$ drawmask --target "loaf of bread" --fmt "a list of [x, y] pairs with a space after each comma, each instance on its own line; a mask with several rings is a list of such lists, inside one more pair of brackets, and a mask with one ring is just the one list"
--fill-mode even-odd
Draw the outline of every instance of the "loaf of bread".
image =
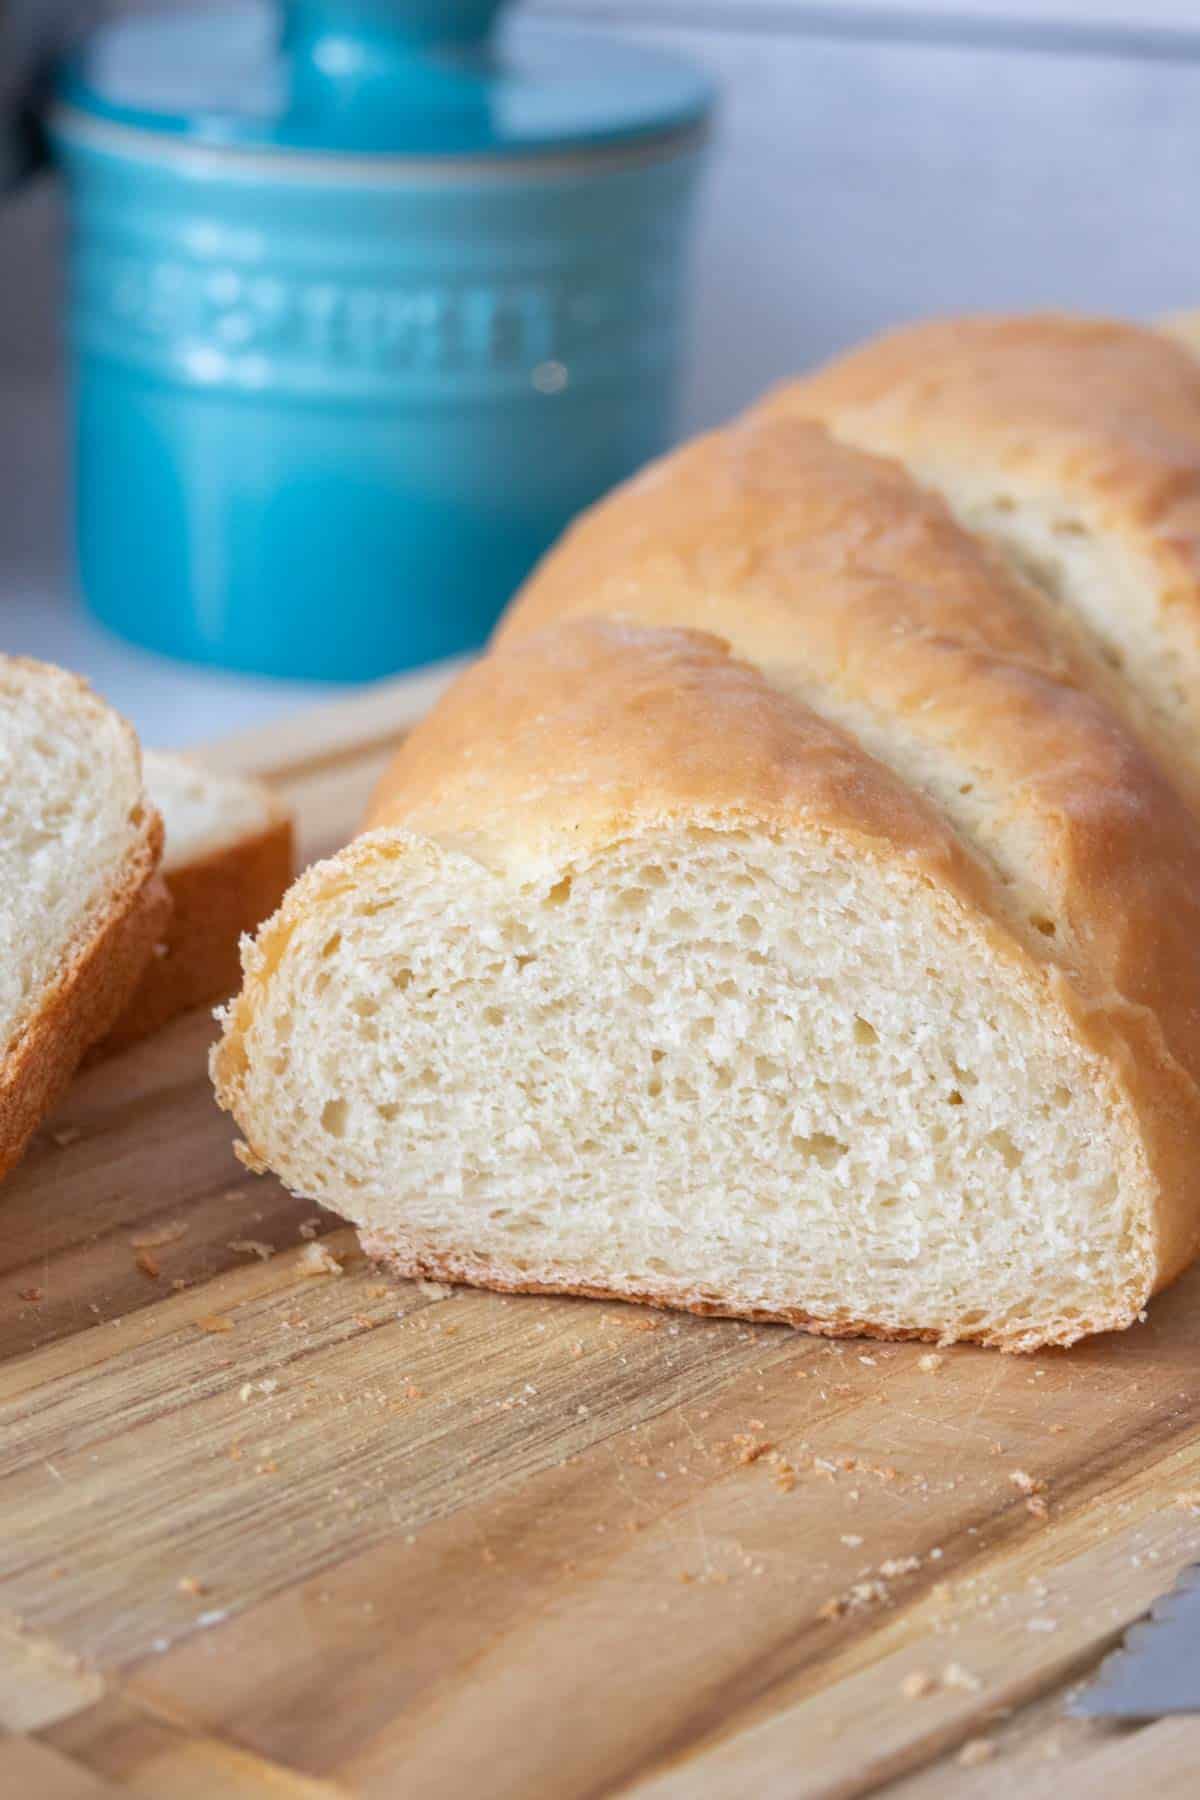
[[154, 750], [144, 752], [145, 779], [151, 802], [162, 817], [166, 834], [161, 868], [172, 902], [169, 921], [132, 999], [95, 1054], [106, 1054], [131, 1046], [185, 1012], [228, 998], [240, 985], [240, 936], [254, 930], [279, 904], [294, 873], [293, 825], [289, 812], [262, 782], [207, 769], [187, 757]]
[[3, 764], [0, 856], [0, 1176], [12, 1168], [36, 1126], [60, 1096], [86, 1050], [109, 1029], [128, 1002], [165, 924], [170, 902], [156, 872], [163, 840], [161, 822], [145, 791], [139, 749], [131, 728], [79, 680], [52, 666], [0, 656], [0, 758]]
[[794, 410], [773, 408], [666, 458], [583, 518], [535, 575], [490, 652], [412, 736], [381, 786], [361, 839], [300, 882], [247, 957], [247, 978], [213, 1062], [218, 1092], [246, 1134], [249, 1160], [361, 1225], [367, 1248], [402, 1271], [509, 1287], [602, 1293], [810, 1326], [1029, 1348], [1127, 1324], [1198, 1249], [1200, 1124], [1200, 827], [1171, 772], [1174, 723], [1115, 674], [1091, 626], [1012, 569], [897, 466], [837, 442]]

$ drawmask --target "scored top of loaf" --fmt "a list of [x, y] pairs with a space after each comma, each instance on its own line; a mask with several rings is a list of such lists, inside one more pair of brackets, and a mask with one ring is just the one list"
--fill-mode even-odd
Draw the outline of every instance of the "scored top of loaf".
[[771, 690], [716, 637], [687, 629], [649, 634], [610, 620], [589, 619], [572, 629], [550, 629], [531, 641], [505, 645], [468, 670], [455, 683], [453, 706], [441, 704], [414, 730], [380, 780], [363, 823], [363, 831], [394, 825], [452, 844], [518, 875], [556, 866], [635, 826], [705, 812], [715, 818], [828, 826], [877, 841], [883, 851], [923, 863], [932, 878], [974, 905], [982, 904], [987, 880], [934, 809], [836, 727]]
[[767, 415], [820, 419], [845, 441], [902, 459], [920, 478], [945, 492], [968, 521], [996, 532], [1038, 580], [1076, 588], [1069, 602], [1086, 615], [1114, 663], [1124, 664], [1164, 728], [1175, 727], [1175, 752], [1199, 776], [1200, 697], [1194, 675], [1200, 664], [1200, 360], [1178, 340], [1134, 324], [1049, 315], [1019, 318], [968, 318], [925, 322], [893, 331], [770, 393], [757, 409]]
[[892, 330], [771, 391], [756, 411], [799, 413], [836, 422], [840, 415], [871, 410], [895, 453], [905, 457], [924, 446], [947, 457], [987, 454], [1016, 470], [1089, 484], [1116, 522], [1152, 537], [1160, 553], [1194, 578], [1200, 578], [1200, 550], [1193, 538], [1200, 524], [1200, 360], [1176, 338], [1128, 322], [1047, 313], [1016, 317], [966, 317], [924, 321]]

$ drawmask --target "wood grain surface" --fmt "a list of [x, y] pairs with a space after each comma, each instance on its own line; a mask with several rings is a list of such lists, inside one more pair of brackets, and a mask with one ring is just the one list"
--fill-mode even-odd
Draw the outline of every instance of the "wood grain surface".
[[[1125, 1336], [1031, 1358], [851, 1342], [576, 1300], [509, 1297], [385, 1280], [338, 1221], [240, 1169], [204, 1072], [212, 1022], [200, 1015], [83, 1076], [3, 1192], [0, 1224], [0, 1795], [75, 1800], [129, 1793], [173, 1800], [391, 1796], [824, 1800], [882, 1792], [917, 1799], [1200, 1793], [1200, 1720], [1114, 1729], [1064, 1715], [1069, 1692], [1200, 1547], [1200, 1275], [1186, 1278]], [[214, 759], [268, 772], [299, 809], [306, 856], [347, 836], [387, 753], [433, 688], [398, 683], [299, 723], [213, 749]]]

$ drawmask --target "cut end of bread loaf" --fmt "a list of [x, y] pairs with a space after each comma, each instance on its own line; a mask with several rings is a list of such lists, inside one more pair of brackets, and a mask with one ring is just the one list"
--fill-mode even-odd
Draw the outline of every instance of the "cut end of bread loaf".
[[[261, 1165], [361, 1226], [366, 1246], [402, 1271], [515, 1289], [601, 1294], [845, 1333], [974, 1340], [1024, 1350], [1132, 1322], [1158, 1278], [1153, 1160], [1103, 1033], [1080, 1021], [1050, 972], [980, 904], [980, 881], [936, 820], [857, 747], [693, 634], [627, 631], [578, 625], [491, 655], [436, 726], [442, 782], [429, 781], [429, 742], [413, 749], [414, 798], [392, 798], [392, 819], [304, 878], [247, 956], [247, 979], [214, 1057], [214, 1080]], [[623, 770], [649, 714], [662, 741], [645, 806], [628, 805]], [[537, 788], [538, 730], [563, 732], [572, 749]], [[504, 727], [486, 738], [490, 782], [482, 789], [469, 747], [486, 705]], [[701, 782], [681, 740], [688, 729], [712, 753]], [[593, 663], [591, 689], [576, 679], [580, 657]]]

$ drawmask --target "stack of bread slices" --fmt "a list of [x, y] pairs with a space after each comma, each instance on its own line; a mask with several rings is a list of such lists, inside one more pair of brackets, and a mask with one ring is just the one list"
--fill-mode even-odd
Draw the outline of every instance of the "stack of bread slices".
[[1100, 321], [1038, 317], [934, 323], [899, 331], [775, 392], [740, 420], [654, 464], [580, 520], [517, 596], [492, 645], [399, 752], [354, 843], [302, 877], [253, 945], [212, 1066], [219, 1096], [244, 1131], [246, 1159], [358, 1224], [368, 1250], [400, 1272], [513, 1289], [615, 1296], [843, 1332], [1032, 1348], [1130, 1324], [1200, 1246], [1200, 360], [1168, 334]]
[[293, 874], [291, 818], [262, 784], [204, 771], [180, 757], [141, 752], [133, 730], [83, 682], [48, 664], [0, 656], [0, 1176], [9, 1171], [85, 1056], [127, 1046], [186, 1010], [226, 997], [237, 985], [239, 935], [253, 928], [278, 902]]

